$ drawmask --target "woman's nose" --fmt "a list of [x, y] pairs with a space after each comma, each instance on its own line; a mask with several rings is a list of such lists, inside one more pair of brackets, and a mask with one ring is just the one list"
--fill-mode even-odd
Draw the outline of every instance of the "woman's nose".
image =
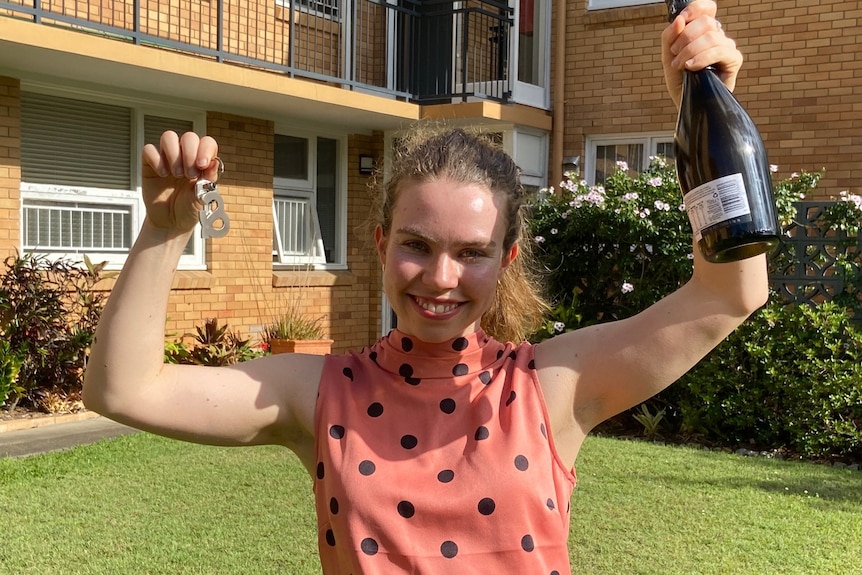
[[459, 264], [447, 255], [443, 254], [438, 257], [431, 259], [428, 266], [425, 270], [424, 277], [425, 283], [439, 289], [450, 289], [458, 286]]

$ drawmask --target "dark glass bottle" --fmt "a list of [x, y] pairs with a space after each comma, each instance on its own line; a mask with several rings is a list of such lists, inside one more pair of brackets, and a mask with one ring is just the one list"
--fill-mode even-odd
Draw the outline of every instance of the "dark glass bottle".
[[[714, 67], [710, 66], [702, 70], [684, 72], [680, 109], [674, 138], [676, 169], [684, 200], [699, 248], [707, 261], [720, 263], [745, 259], [774, 249], [778, 245], [780, 229], [777, 220], [771, 176], [764, 144], [752, 119], [719, 78]], [[673, 21], [690, 0], [665, 0], [668, 7], [669, 21]]]

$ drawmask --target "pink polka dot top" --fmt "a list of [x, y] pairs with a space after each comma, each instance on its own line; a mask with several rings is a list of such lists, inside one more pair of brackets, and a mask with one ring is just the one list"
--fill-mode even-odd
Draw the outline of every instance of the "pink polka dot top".
[[501, 344], [481, 331], [440, 344], [427, 344], [395, 331], [361, 352], [327, 357], [322, 377], [316, 411], [316, 465], [314, 486], [320, 556], [324, 575], [451, 574], [464, 575], [489, 573], [556, 575], [570, 574], [567, 544], [569, 529], [569, 501], [577, 479], [558, 457], [550, 433], [547, 412], [534, 368], [532, 344]]

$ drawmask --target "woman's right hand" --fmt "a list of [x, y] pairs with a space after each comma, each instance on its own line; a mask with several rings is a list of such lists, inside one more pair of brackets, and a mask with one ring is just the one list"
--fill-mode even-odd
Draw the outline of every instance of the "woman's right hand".
[[200, 137], [192, 131], [179, 136], [174, 131], [166, 131], [161, 135], [159, 148], [147, 143], [142, 152], [142, 178], [143, 198], [146, 208], [148, 221], [155, 227], [184, 233], [193, 229], [198, 222], [198, 214], [203, 205], [196, 195], [195, 185], [199, 177], [216, 182], [219, 170], [218, 145], [213, 138], [208, 136]]

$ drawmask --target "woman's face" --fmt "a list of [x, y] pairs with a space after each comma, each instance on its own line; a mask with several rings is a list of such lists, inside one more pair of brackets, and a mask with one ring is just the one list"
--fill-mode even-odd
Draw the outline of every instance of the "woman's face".
[[517, 245], [504, 251], [503, 242], [506, 226], [502, 201], [482, 186], [442, 180], [406, 185], [398, 197], [392, 216], [392, 227], [387, 237], [379, 226], [374, 235], [378, 252], [384, 267], [384, 290], [397, 317], [399, 330], [429, 343], [441, 342], [471, 333], [478, 329], [481, 317], [492, 304], [498, 279], [517, 253]]

